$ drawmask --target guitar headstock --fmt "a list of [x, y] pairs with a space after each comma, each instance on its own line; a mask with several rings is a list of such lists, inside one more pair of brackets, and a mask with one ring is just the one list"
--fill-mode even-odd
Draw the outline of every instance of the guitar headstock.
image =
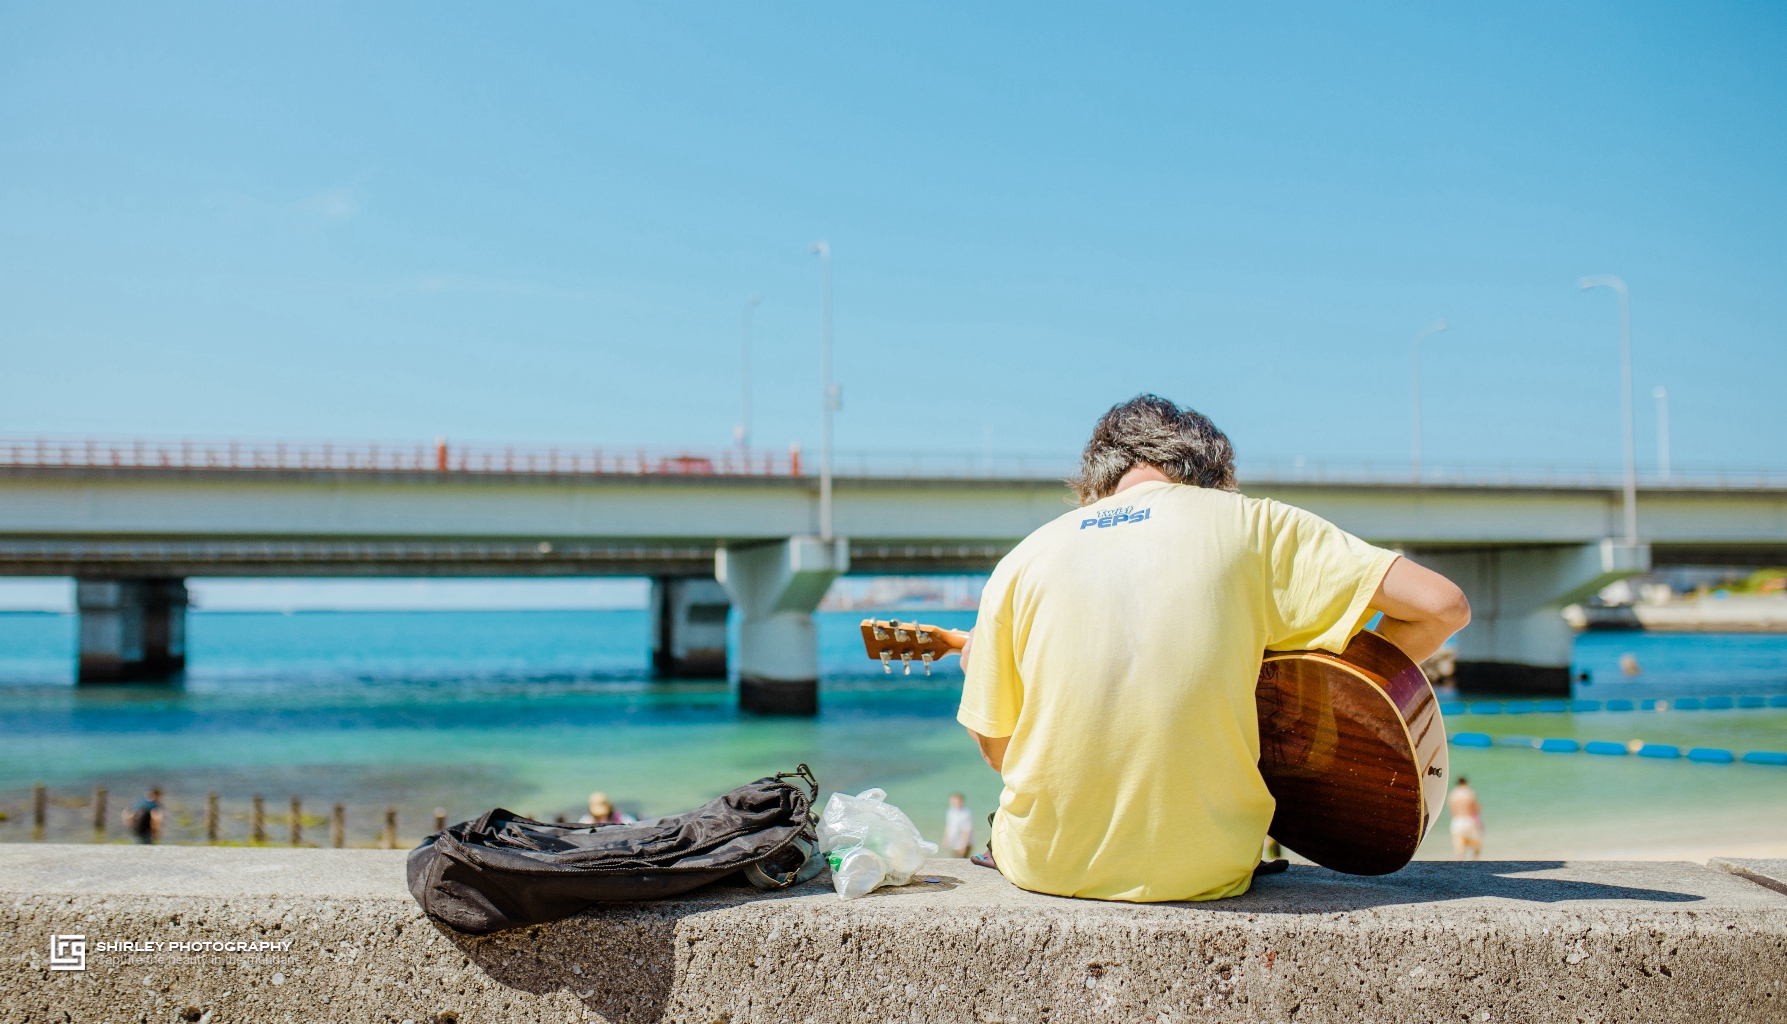
[[860, 625], [866, 652], [871, 659], [880, 661], [885, 671], [891, 674], [891, 664], [897, 659], [904, 665], [904, 674], [909, 674], [913, 660], [921, 661], [928, 676], [932, 663], [950, 654], [959, 654], [969, 634], [963, 631], [945, 629], [912, 621], [864, 619]]

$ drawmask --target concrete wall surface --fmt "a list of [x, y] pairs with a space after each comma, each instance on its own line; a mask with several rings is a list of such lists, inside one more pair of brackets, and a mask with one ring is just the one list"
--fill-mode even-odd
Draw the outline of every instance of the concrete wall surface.
[[[377, 1022], [427, 1024], [540, 1021], [723, 1022], [1347, 1021], [1779, 1022], [1787, 1019], [1787, 896], [1732, 873], [1681, 863], [1554, 862], [1420, 863], [1384, 878], [1353, 878], [1306, 866], [1262, 879], [1247, 896], [1208, 904], [1126, 905], [1050, 898], [1016, 890], [995, 873], [958, 860], [932, 860], [914, 884], [844, 904], [823, 884], [774, 895], [719, 885], [674, 902], [614, 905], [563, 922], [481, 937], [461, 935], [424, 918], [402, 885], [402, 852], [18, 845], [0, 851], [0, 1022]], [[270, 952], [109, 951], [112, 943], [274, 943]], [[51, 970], [52, 935], [85, 935], [85, 970]]]

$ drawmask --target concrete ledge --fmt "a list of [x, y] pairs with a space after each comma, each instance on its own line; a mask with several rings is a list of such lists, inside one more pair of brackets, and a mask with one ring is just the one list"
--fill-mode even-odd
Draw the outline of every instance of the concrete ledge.
[[[714, 1022], [1347, 1021], [1657, 1021], [1780, 1022], [1787, 1014], [1787, 896], [1729, 873], [1681, 863], [1418, 863], [1394, 875], [1366, 880], [1302, 866], [1260, 881], [1248, 896], [1210, 904], [1127, 905], [1064, 900], [1020, 892], [994, 873], [955, 859], [930, 862], [926, 881], [845, 904], [819, 884], [776, 895], [716, 886], [679, 901], [619, 905], [556, 924], [481, 937], [464, 936], [424, 919], [402, 885], [402, 852], [19, 845], [0, 849], [0, 1022], [328, 1021], [430, 1024], [537, 1021]], [[117, 942], [273, 942], [268, 952], [101, 951]], [[85, 971], [51, 971], [51, 934], [86, 935]]]
[[1708, 861], [1708, 867], [1743, 877], [1787, 895], [1787, 859], [1757, 859], [1713, 858]]

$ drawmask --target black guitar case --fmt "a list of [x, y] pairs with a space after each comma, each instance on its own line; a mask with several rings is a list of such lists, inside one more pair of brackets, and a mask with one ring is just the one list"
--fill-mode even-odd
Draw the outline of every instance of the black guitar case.
[[811, 808], [818, 786], [806, 764], [793, 773], [779, 774], [736, 788], [695, 811], [645, 822], [571, 826], [540, 823], [499, 808], [430, 836], [409, 854], [407, 865], [408, 888], [426, 913], [464, 932], [485, 933], [569, 917], [601, 902], [650, 900], [677, 895], [736, 873], [763, 889], [783, 888], [814, 877], [825, 864], [819, 855]]

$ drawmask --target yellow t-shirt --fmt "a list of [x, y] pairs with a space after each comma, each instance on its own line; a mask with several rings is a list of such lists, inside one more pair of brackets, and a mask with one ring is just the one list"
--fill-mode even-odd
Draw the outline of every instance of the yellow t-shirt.
[[1004, 789], [991, 840], [999, 869], [1020, 888], [1061, 895], [1140, 902], [1223, 898], [1247, 891], [1275, 805], [1258, 771], [1259, 742], [1254, 693], [1264, 650], [1316, 648], [1339, 652], [1367, 619], [1368, 604], [1396, 554], [1367, 544], [1312, 514], [1277, 502], [1178, 484], [1151, 481], [1065, 515], [1033, 532], [998, 564], [983, 592], [958, 720], [984, 737], [1010, 737], [1003, 764]]

